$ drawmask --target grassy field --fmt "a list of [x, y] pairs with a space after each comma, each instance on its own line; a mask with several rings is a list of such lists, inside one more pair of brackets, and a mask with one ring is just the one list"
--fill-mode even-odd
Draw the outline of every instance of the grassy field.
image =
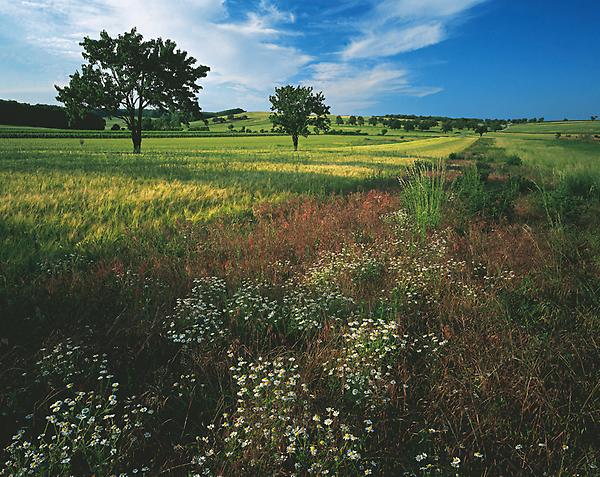
[[551, 134], [499, 133], [479, 137], [324, 136], [304, 138], [295, 154], [288, 137], [145, 138], [141, 155], [131, 155], [129, 139], [0, 139], [0, 444], [1, 476], [183, 476], [212, 475], [350, 476], [507, 475], [597, 476], [600, 463], [600, 318], [600, 143], [575, 138], [558, 140]]
[[600, 121], [561, 121], [537, 123], [517, 124], [509, 127], [506, 132], [511, 133], [549, 134], [554, 134], [558, 133], [565, 134], [600, 134]]
[[600, 173], [600, 143], [582, 140], [556, 139], [552, 136], [541, 136], [526, 134], [517, 134], [511, 135], [495, 134], [497, 145], [511, 154], [519, 156], [533, 169], [539, 169], [545, 172], [562, 173], [570, 173], [575, 172], [588, 173], [598, 177]]
[[[215, 124], [209, 119], [209, 125], [211, 132], [226, 132], [231, 124], [237, 130], [243, 127], [249, 128], [256, 133], [261, 130], [270, 131], [272, 126], [269, 119], [270, 113], [264, 112], [249, 112], [243, 114], [249, 118], [245, 120], [240, 120], [228, 121], [222, 124]], [[354, 126], [346, 124], [349, 116], [342, 116], [345, 122], [342, 126], [335, 123], [336, 116], [331, 114], [330, 119], [332, 129], [350, 132], [357, 131], [371, 135], [379, 135], [384, 127], [380, 124], [377, 126], [372, 126], [367, 123], [369, 117], [365, 117], [365, 124], [361, 126], [357, 125]], [[439, 125], [430, 131], [413, 131], [407, 132], [402, 129], [396, 130], [388, 128], [387, 134], [391, 136], [420, 137], [429, 137], [438, 135], [442, 135]], [[203, 121], [191, 122], [191, 126], [204, 126]]]
[[390, 139], [334, 136], [313, 136], [303, 142], [300, 153], [291, 152], [289, 137], [180, 139], [146, 139], [142, 156], [128, 155], [128, 140], [86, 140], [82, 146], [78, 140], [60, 139], [6, 139], [0, 145], [0, 176], [2, 231], [1, 261], [5, 264], [27, 263], [34, 267], [45, 261], [75, 253], [94, 256], [110, 256], [115, 246], [122, 246], [123, 236], [137, 234], [143, 249], [158, 241], [181, 222], [198, 222], [225, 215], [242, 216], [251, 212], [252, 208], [268, 202], [280, 202], [301, 194], [325, 195], [363, 189], [370, 184], [392, 182], [404, 167], [416, 158], [435, 158], [461, 151], [473, 142], [475, 138], [441, 138], [411, 142], [380, 144]]

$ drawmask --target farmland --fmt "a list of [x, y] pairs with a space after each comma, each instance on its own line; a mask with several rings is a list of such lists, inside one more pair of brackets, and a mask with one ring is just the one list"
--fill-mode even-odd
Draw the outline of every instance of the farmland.
[[[557, 137], [532, 125], [527, 131], [487, 134], [397, 133], [381, 136], [377, 127], [367, 136], [310, 135], [295, 154], [288, 136], [144, 138], [142, 154], [131, 154], [128, 138], [6, 138], [0, 140], [0, 307], [3, 333], [0, 432], [7, 475], [18, 475], [18, 469], [35, 468], [38, 475], [293, 475], [456, 475], [593, 475], [600, 460], [597, 435], [600, 412], [599, 374], [600, 250], [597, 233], [600, 204], [600, 143], [583, 139]], [[246, 127], [262, 129], [265, 116], [251, 116]]]
[[506, 132], [513, 133], [548, 134], [554, 134], [558, 133], [565, 134], [600, 134], [600, 121], [549, 121], [541, 123], [517, 124], [510, 126]]

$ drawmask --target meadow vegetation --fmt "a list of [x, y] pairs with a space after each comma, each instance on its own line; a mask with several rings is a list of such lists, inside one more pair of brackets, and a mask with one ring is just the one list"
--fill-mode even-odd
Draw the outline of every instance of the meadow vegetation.
[[0, 289], [1, 341], [0, 440], [4, 449], [2, 476], [108, 475], [185, 476], [308, 475], [517, 475], [598, 476], [600, 461], [600, 243], [597, 232], [600, 203], [600, 144], [545, 135], [495, 133], [480, 139], [471, 134], [422, 139], [381, 136], [310, 135], [294, 154], [286, 137], [145, 139], [143, 154], [124, 154], [126, 139], [3, 139], [0, 143]]

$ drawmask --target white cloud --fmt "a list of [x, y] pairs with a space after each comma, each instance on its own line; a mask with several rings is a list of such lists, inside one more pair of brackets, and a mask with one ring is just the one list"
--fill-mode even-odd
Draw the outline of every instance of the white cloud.
[[439, 43], [445, 36], [443, 26], [438, 22], [434, 23], [411, 26], [404, 29], [391, 29], [376, 33], [370, 32], [366, 33], [361, 39], [354, 41], [343, 51], [342, 55], [345, 59], [358, 58], [370, 58], [374, 56], [385, 57], [416, 50]]
[[264, 108], [269, 93], [277, 83], [296, 75], [312, 58], [296, 48], [281, 45], [279, 39], [286, 35], [286, 31], [278, 29], [279, 25], [293, 23], [295, 19], [294, 15], [280, 10], [266, 0], [262, 0], [255, 11], [249, 11], [244, 22], [231, 22], [224, 0], [173, 0], [166, 2], [159, 0], [90, 0], [83, 2], [76, 0], [43, 0], [16, 2], [9, 0], [0, 0], [0, 13], [12, 17], [23, 30], [25, 40], [53, 54], [71, 59], [80, 58], [81, 49], [78, 44], [85, 35], [96, 37], [103, 28], [114, 35], [135, 27], [146, 37], [172, 38], [200, 62], [211, 67], [210, 75], [202, 82], [204, 89], [200, 101], [204, 109], [238, 105], [249, 109]]
[[486, 0], [384, 0], [379, 3], [376, 8], [378, 13], [383, 16], [393, 16], [401, 18], [439, 18], [453, 16], [481, 3]]
[[358, 38], [353, 41], [340, 53], [345, 60], [356, 58], [390, 57], [402, 53], [416, 50], [439, 43], [446, 38], [446, 25], [462, 13], [487, 0], [383, 0], [376, 4], [371, 14], [358, 27]]
[[329, 63], [325, 62], [311, 65], [312, 74], [310, 79], [304, 83], [314, 86], [316, 90], [323, 91], [328, 104], [333, 104], [336, 113], [357, 113], [378, 103], [383, 96], [394, 94], [402, 94], [421, 97], [441, 92], [441, 88], [433, 87], [417, 87], [412, 84], [407, 70], [386, 63], [377, 65], [371, 68], [366, 68], [362, 65], [347, 63]]
[[[304, 34], [300, 22], [308, 19], [280, 9], [274, 0], [256, 0], [250, 3], [233, 19], [226, 0], [58, 0], [0, 0], [0, 18], [9, 19], [16, 28], [3, 34], [12, 35], [16, 44], [27, 42], [27, 49], [56, 59], [41, 58], [35, 87], [47, 81], [50, 92], [54, 83], [63, 83], [82, 59], [79, 43], [85, 35], [96, 37], [103, 28], [114, 35], [136, 27], [146, 37], [172, 38], [200, 62], [211, 67], [211, 72], [201, 83], [205, 89], [200, 95], [200, 104], [206, 111], [240, 106], [253, 111], [268, 108], [268, 96], [275, 86], [297, 80], [323, 90], [334, 110], [352, 112], [372, 106], [393, 94], [423, 96], [441, 91], [436, 87], [424, 87], [413, 84], [414, 75], [404, 67], [400, 67], [395, 56], [439, 43], [445, 39], [452, 24], [472, 7], [488, 0], [350, 0], [323, 9], [319, 14], [334, 29], [336, 24], [348, 42], [341, 52], [339, 42], [330, 44], [331, 51], [320, 51], [320, 59], [307, 55], [298, 45]], [[15, 79], [0, 79], [0, 88], [12, 88]], [[359, 19], [349, 13], [360, 8], [365, 12]], [[318, 16], [312, 20], [316, 24], [322, 18]]]

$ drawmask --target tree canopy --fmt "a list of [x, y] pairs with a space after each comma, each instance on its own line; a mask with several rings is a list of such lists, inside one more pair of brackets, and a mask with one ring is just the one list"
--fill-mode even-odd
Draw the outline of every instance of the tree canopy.
[[83, 56], [87, 63], [82, 65], [81, 72], [77, 71], [70, 77], [69, 85], [62, 88], [55, 85], [58, 92], [57, 99], [64, 103], [71, 118], [80, 118], [90, 111], [101, 111], [123, 119], [131, 131], [134, 152], [141, 152], [143, 110], [148, 107], [164, 110], [175, 110], [197, 114], [200, 110], [196, 96], [202, 88], [196, 82], [206, 76], [211, 68], [201, 65], [196, 65], [197, 60], [178, 48], [174, 41], [159, 39], [144, 40], [142, 35], [134, 28], [130, 31], [113, 38], [105, 31], [101, 32], [98, 40], [85, 37], [80, 45], [84, 48]]
[[310, 125], [317, 131], [325, 131], [329, 129], [330, 121], [329, 117], [330, 109], [325, 103], [325, 98], [322, 92], [313, 93], [313, 88], [308, 86], [289, 86], [275, 88], [275, 94], [270, 97], [272, 115], [270, 117], [274, 129], [292, 136], [295, 152], [298, 148], [298, 141], [300, 136], [307, 137], [310, 133], [309, 129]]

